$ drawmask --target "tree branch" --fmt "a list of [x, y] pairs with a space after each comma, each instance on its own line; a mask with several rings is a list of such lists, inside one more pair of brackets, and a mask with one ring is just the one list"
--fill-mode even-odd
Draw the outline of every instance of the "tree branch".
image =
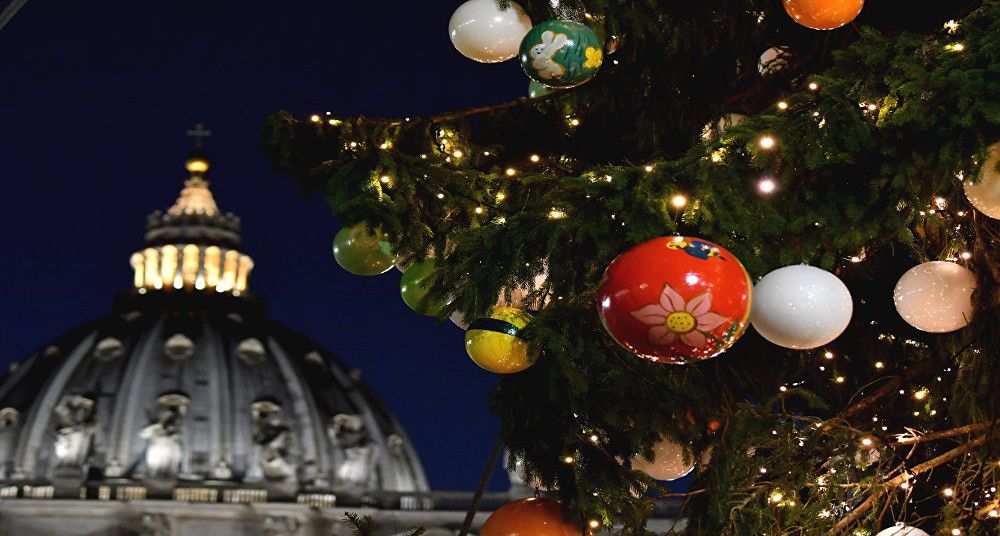
[[862, 503], [841, 520], [828, 532], [826, 536], [834, 536], [843, 532], [854, 524], [884, 496], [891, 490], [910, 480], [914, 477], [946, 463], [975, 449], [985, 444], [988, 436], [982, 436], [920, 464], [885, 482], [877, 489]]

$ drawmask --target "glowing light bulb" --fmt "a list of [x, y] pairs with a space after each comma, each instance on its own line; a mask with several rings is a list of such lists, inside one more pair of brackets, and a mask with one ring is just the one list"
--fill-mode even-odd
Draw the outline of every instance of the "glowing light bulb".
[[876, 369], [883, 369], [885, 365], [884, 364], [883, 362], [879, 361], [877, 361], [874, 365]]
[[531, 162], [536, 163], [540, 161], [540, 156], [536, 154], [534, 154], [530, 156], [530, 158]]
[[475, 213], [478, 214], [483, 214], [484, 210], [485, 209], [481, 206], [477, 206], [474, 210]]
[[960, 254], [960, 257], [964, 260], [969, 260], [972, 256], [971, 252], [965, 251]]
[[845, 382], [846, 380], [847, 379], [843, 376], [837, 376], [835, 380], [836, 382], [841, 384]]
[[505, 170], [505, 174], [509, 177], [510, 177], [514, 176], [517, 172], [514, 168], [510, 167]]
[[310, 119], [312, 122], [316, 123], [320, 122], [321, 117], [318, 115], [315, 114], [311, 116]]
[[389, 176], [388, 175], [384, 175], [379, 178], [380, 182], [384, 184], [388, 184], [390, 181], [391, 180]]
[[807, 87], [811, 91], [817, 91], [819, 88], [819, 84], [816, 82], [810, 82]]
[[643, 167], [646, 172], [652, 172], [654, 168], [654, 166], [650, 165], [647, 165]]
[[783, 111], [788, 109], [789, 107], [788, 103], [785, 101], [779, 101], [777, 104], [778, 109]]
[[950, 488], [945, 488], [942, 490], [942, 494], [946, 497], [953, 497], [954, 493], [953, 489], [949, 487]]
[[777, 186], [775, 180], [768, 178], [766, 178], [759, 181], [757, 185], [758, 189], [761, 193], [768, 194], [773, 193], [776, 189]]
[[913, 396], [915, 400], [921, 401], [925, 399], [926, 399], [929, 394], [929, 391], [925, 388], [914, 392]]
[[575, 459], [571, 456], [566, 456], [563, 460], [563, 462], [567, 464], [571, 464], [574, 463]]
[[761, 137], [758, 142], [760, 147], [765, 150], [769, 150], [773, 149], [776, 145], [776, 139], [769, 135], [764, 135], [766, 136]]
[[502, 201], [506, 198], [506, 194], [503, 192], [498, 192], [496, 195], [496, 199], [498, 202]]
[[460, 150], [456, 149], [452, 154], [455, 158], [460, 158], [464, 156], [464, 153]]
[[871, 447], [874, 443], [874, 441], [869, 437], [863, 437], [861, 441], [861, 445], [866, 448], [867, 448]]
[[834, 354], [830, 351], [826, 351], [823, 356], [827, 359], [832, 359], [834, 358]]
[[589, 523], [589, 527], [593, 529], [596, 529], [600, 527], [600, 522], [597, 520], [590, 520]]
[[680, 194], [676, 194], [671, 198], [670, 202], [672, 206], [679, 209], [685, 207], [688, 201], [687, 197]]

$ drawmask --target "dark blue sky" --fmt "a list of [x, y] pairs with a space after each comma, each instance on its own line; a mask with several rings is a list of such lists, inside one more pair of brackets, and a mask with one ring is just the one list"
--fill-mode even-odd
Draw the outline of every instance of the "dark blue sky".
[[[114, 293], [130, 284], [129, 254], [141, 245], [146, 213], [171, 205], [185, 177], [182, 165], [192, 143], [183, 132], [201, 121], [216, 134], [206, 143], [214, 165], [209, 177], [221, 208], [243, 216], [245, 249], [257, 260], [250, 287], [267, 299], [272, 317], [309, 335], [359, 369], [407, 427], [436, 489], [472, 489], [500, 425], [487, 410], [487, 395], [496, 378], [475, 366], [464, 354], [462, 330], [413, 314], [398, 297], [398, 271], [375, 278], [352, 277], [331, 259], [330, 242], [338, 227], [321, 198], [302, 199], [294, 182], [274, 174], [260, 151], [260, 126], [268, 113], [284, 108], [300, 116], [330, 110], [339, 115], [417, 115], [506, 100], [524, 93], [527, 81], [516, 64], [480, 65], [465, 59], [452, 48], [445, 29], [457, 1], [389, 2], [127, 1], [31, 0], [0, 34], [0, 225], [4, 238], [0, 256], [0, 366], [22, 359], [69, 327], [108, 312]], [[507, 483], [498, 470], [491, 486], [502, 490]]]

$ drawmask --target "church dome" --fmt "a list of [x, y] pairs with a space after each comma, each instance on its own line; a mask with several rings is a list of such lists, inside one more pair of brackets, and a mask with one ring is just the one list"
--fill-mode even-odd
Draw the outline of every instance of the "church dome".
[[418, 494], [429, 491], [421, 464], [403, 428], [354, 371], [308, 338], [269, 319], [262, 301], [247, 288], [253, 260], [241, 250], [240, 219], [219, 211], [205, 178], [209, 159], [197, 152], [186, 162], [190, 176], [177, 202], [168, 210], [150, 215], [143, 249], [131, 256], [135, 276], [130, 289], [116, 298], [111, 314], [69, 331], [14, 368], [0, 386], [0, 497], [107, 499], [170, 499], [198, 502], [256, 502], [291, 501], [321, 506], [375, 503], [380, 496]]

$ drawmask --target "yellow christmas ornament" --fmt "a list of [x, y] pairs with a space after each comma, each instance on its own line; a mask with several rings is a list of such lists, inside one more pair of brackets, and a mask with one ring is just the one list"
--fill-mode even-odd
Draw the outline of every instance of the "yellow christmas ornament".
[[479, 366], [489, 371], [500, 374], [509, 374], [522, 371], [530, 367], [537, 359], [537, 350], [532, 344], [521, 337], [521, 331], [532, 319], [531, 315], [515, 307], [494, 307], [489, 317], [478, 319], [472, 323], [466, 333], [465, 344], [468, 355]]

